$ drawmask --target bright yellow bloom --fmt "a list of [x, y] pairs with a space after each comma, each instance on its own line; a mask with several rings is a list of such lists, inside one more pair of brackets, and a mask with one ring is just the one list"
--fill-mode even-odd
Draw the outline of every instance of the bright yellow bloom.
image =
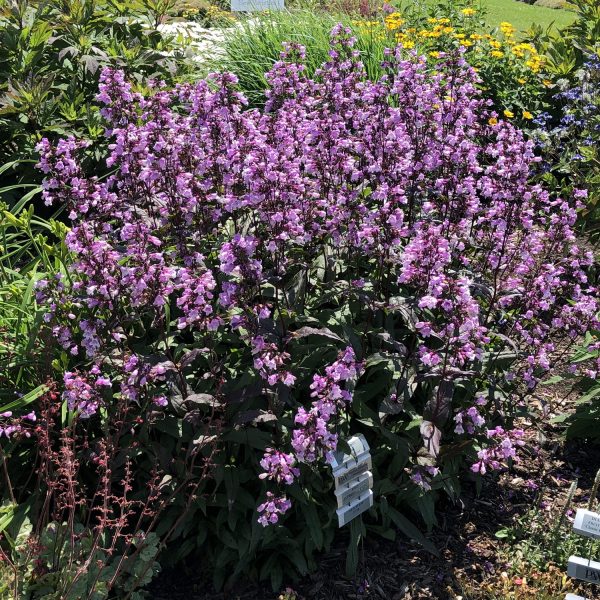
[[498, 119], [494, 117], [490, 117], [488, 121], [489, 125], [494, 126], [498, 124]]
[[526, 79], [522, 78], [520, 78], [517, 80], [520, 84], [524, 84], [526, 83]]
[[508, 36], [512, 35], [515, 31], [515, 30], [514, 26], [510, 23], [506, 22], [502, 22], [500, 25], [500, 29], [504, 35], [508, 35]]
[[405, 22], [405, 21], [398, 12], [394, 12], [385, 17], [384, 21], [385, 25], [388, 30], [392, 30], [399, 29]]
[[436, 51], [432, 51], [428, 54], [434, 58], [439, 58], [440, 56], [440, 52]]
[[506, 108], [503, 112], [504, 116], [509, 119], [514, 117], [514, 113], [511, 111], [507, 109]]
[[528, 111], [523, 111], [522, 115], [524, 119], [530, 120], [533, 119], [533, 114]]
[[493, 48], [497, 49], [501, 48], [502, 45], [499, 41], [495, 40], [492, 39], [490, 42], [490, 46]]
[[406, 49], [410, 49], [414, 48], [415, 44], [413, 41], [407, 41], [403, 42], [403, 47]]
[[504, 56], [503, 52], [496, 50], [494, 50], [490, 53], [492, 57], [496, 58], [500, 58]]
[[454, 34], [454, 37], [457, 39], [465, 39], [466, 35], [462, 33], [457, 33], [459, 34]]
[[433, 24], [437, 23], [437, 19], [435, 18], [428, 18], [427, 21], [428, 23]]
[[461, 43], [461, 45], [465, 47], [469, 47], [473, 46], [473, 42], [469, 40], [462, 40]]
[[466, 15], [467, 16], [471, 16], [475, 14], [476, 12], [476, 10], [472, 8], [465, 8], [461, 10], [462, 14]]
[[549, 87], [552, 85], [552, 81], [547, 79], [544, 79], [542, 83], [543, 83], [544, 86]]

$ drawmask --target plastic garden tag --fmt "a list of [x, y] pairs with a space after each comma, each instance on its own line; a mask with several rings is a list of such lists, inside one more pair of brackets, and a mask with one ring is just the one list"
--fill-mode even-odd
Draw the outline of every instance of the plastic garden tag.
[[335, 452], [329, 461], [332, 467], [335, 484], [336, 489], [342, 485], [347, 483], [367, 472], [371, 470], [372, 464], [368, 444], [362, 433], [349, 439], [347, 443], [350, 449], [350, 453], [340, 452]]
[[565, 596], [565, 600], [586, 600], [584, 597], [570, 593], [569, 593]]
[[355, 500], [346, 506], [337, 510], [337, 512], [339, 527], [342, 527], [361, 514], [373, 506], [374, 498], [373, 492], [369, 489]]
[[350, 438], [347, 442], [348, 447], [350, 448], [350, 453], [339, 451], [333, 453], [332, 457], [329, 461], [334, 472], [344, 468], [351, 464], [356, 464], [356, 459], [366, 453], [369, 453], [370, 448], [366, 440], [361, 433]]
[[568, 563], [568, 568], [567, 572], [569, 576], [592, 583], [600, 584], [600, 563], [598, 562], [575, 556], [570, 556]]
[[339, 525], [341, 527], [348, 523], [353, 519], [373, 506], [373, 493], [371, 489], [373, 485], [373, 477], [371, 472], [372, 462], [368, 443], [362, 434], [358, 434], [347, 441], [349, 452], [341, 451], [336, 452], [329, 460], [332, 467], [335, 484], [335, 494], [338, 506], [337, 512]]
[[600, 539], [600, 514], [584, 509], [578, 509], [576, 515], [573, 527], [573, 531], [581, 535], [591, 538]]
[[335, 495], [337, 499], [338, 508], [341, 508], [359, 497], [367, 490], [371, 489], [373, 485], [373, 477], [371, 471], [366, 471], [353, 480], [335, 489]]

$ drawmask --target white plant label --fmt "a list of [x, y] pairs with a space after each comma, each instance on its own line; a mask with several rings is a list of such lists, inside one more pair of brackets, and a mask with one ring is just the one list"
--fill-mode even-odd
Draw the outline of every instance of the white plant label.
[[570, 593], [569, 593], [565, 596], [565, 600], [586, 600], [584, 597]]
[[592, 583], [600, 584], [600, 562], [592, 561], [581, 557], [571, 556], [568, 562], [568, 572], [567, 570], [568, 576]]
[[337, 512], [339, 527], [342, 527], [361, 514], [373, 506], [374, 498], [372, 490], [367, 490], [357, 499], [342, 508], [337, 509]]
[[362, 434], [358, 434], [349, 439], [347, 443], [350, 449], [350, 453], [347, 453], [340, 451], [335, 452], [330, 460], [330, 463], [334, 472], [338, 470], [346, 467], [353, 463], [355, 464], [358, 458], [364, 454], [369, 452], [370, 448], [366, 440]]
[[578, 509], [576, 515], [573, 528], [573, 531], [584, 536], [592, 538], [600, 539], [600, 514], [583, 509]]
[[246, 12], [272, 10], [284, 10], [284, 0], [231, 0], [231, 10], [234, 12]]
[[340, 508], [361, 496], [362, 493], [372, 488], [373, 484], [372, 472], [366, 471], [354, 479], [336, 489], [335, 494], [338, 506]]
[[360, 456], [355, 463], [350, 466], [334, 471], [335, 487], [337, 488], [364, 473], [371, 470], [372, 466], [372, 462], [370, 454], [366, 453]]

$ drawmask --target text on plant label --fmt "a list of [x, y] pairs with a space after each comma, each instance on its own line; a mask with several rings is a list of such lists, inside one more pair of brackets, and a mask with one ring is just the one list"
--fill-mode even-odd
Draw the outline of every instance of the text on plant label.
[[568, 564], [568, 576], [592, 583], [600, 583], [600, 563], [576, 556], [570, 556]]
[[339, 528], [345, 525], [358, 516], [373, 506], [374, 498], [372, 490], [368, 490], [363, 495], [343, 508], [337, 509]]
[[574, 532], [592, 538], [600, 538], [600, 514], [582, 509], [578, 509], [576, 515], [573, 527]]
[[335, 490], [335, 494], [337, 499], [338, 505], [340, 508], [357, 498], [364, 492], [372, 487], [373, 483], [372, 473], [370, 471], [366, 471], [357, 478], [343, 485]]

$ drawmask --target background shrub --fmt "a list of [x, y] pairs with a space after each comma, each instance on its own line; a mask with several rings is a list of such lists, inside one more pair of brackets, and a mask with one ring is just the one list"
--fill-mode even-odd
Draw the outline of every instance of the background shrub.
[[509, 22], [492, 29], [482, 21], [482, 14], [467, 3], [409, 4], [397, 10], [388, 5], [387, 13], [382, 11], [366, 20], [359, 17], [352, 18], [308, 10], [296, 10], [256, 17], [230, 32], [225, 41], [225, 56], [211, 64], [212, 69], [223, 69], [235, 73], [239, 80], [240, 89], [245, 93], [253, 106], [260, 106], [264, 101], [264, 91], [267, 84], [264, 74], [279, 58], [283, 42], [291, 41], [305, 45], [307, 54], [306, 63], [309, 74], [313, 73], [328, 56], [328, 33], [335, 22], [340, 21], [351, 27], [368, 76], [375, 81], [384, 73], [381, 65], [387, 48], [402, 42], [405, 48], [426, 56], [435, 64], [439, 52], [451, 52], [462, 47], [469, 63], [477, 69], [485, 95], [495, 101], [498, 110], [506, 110], [511, 117], [526, 123], [541, 111], [546, 95], [547, 77], [544, 73], [542, 59], [535, 47], [524, 40]]

